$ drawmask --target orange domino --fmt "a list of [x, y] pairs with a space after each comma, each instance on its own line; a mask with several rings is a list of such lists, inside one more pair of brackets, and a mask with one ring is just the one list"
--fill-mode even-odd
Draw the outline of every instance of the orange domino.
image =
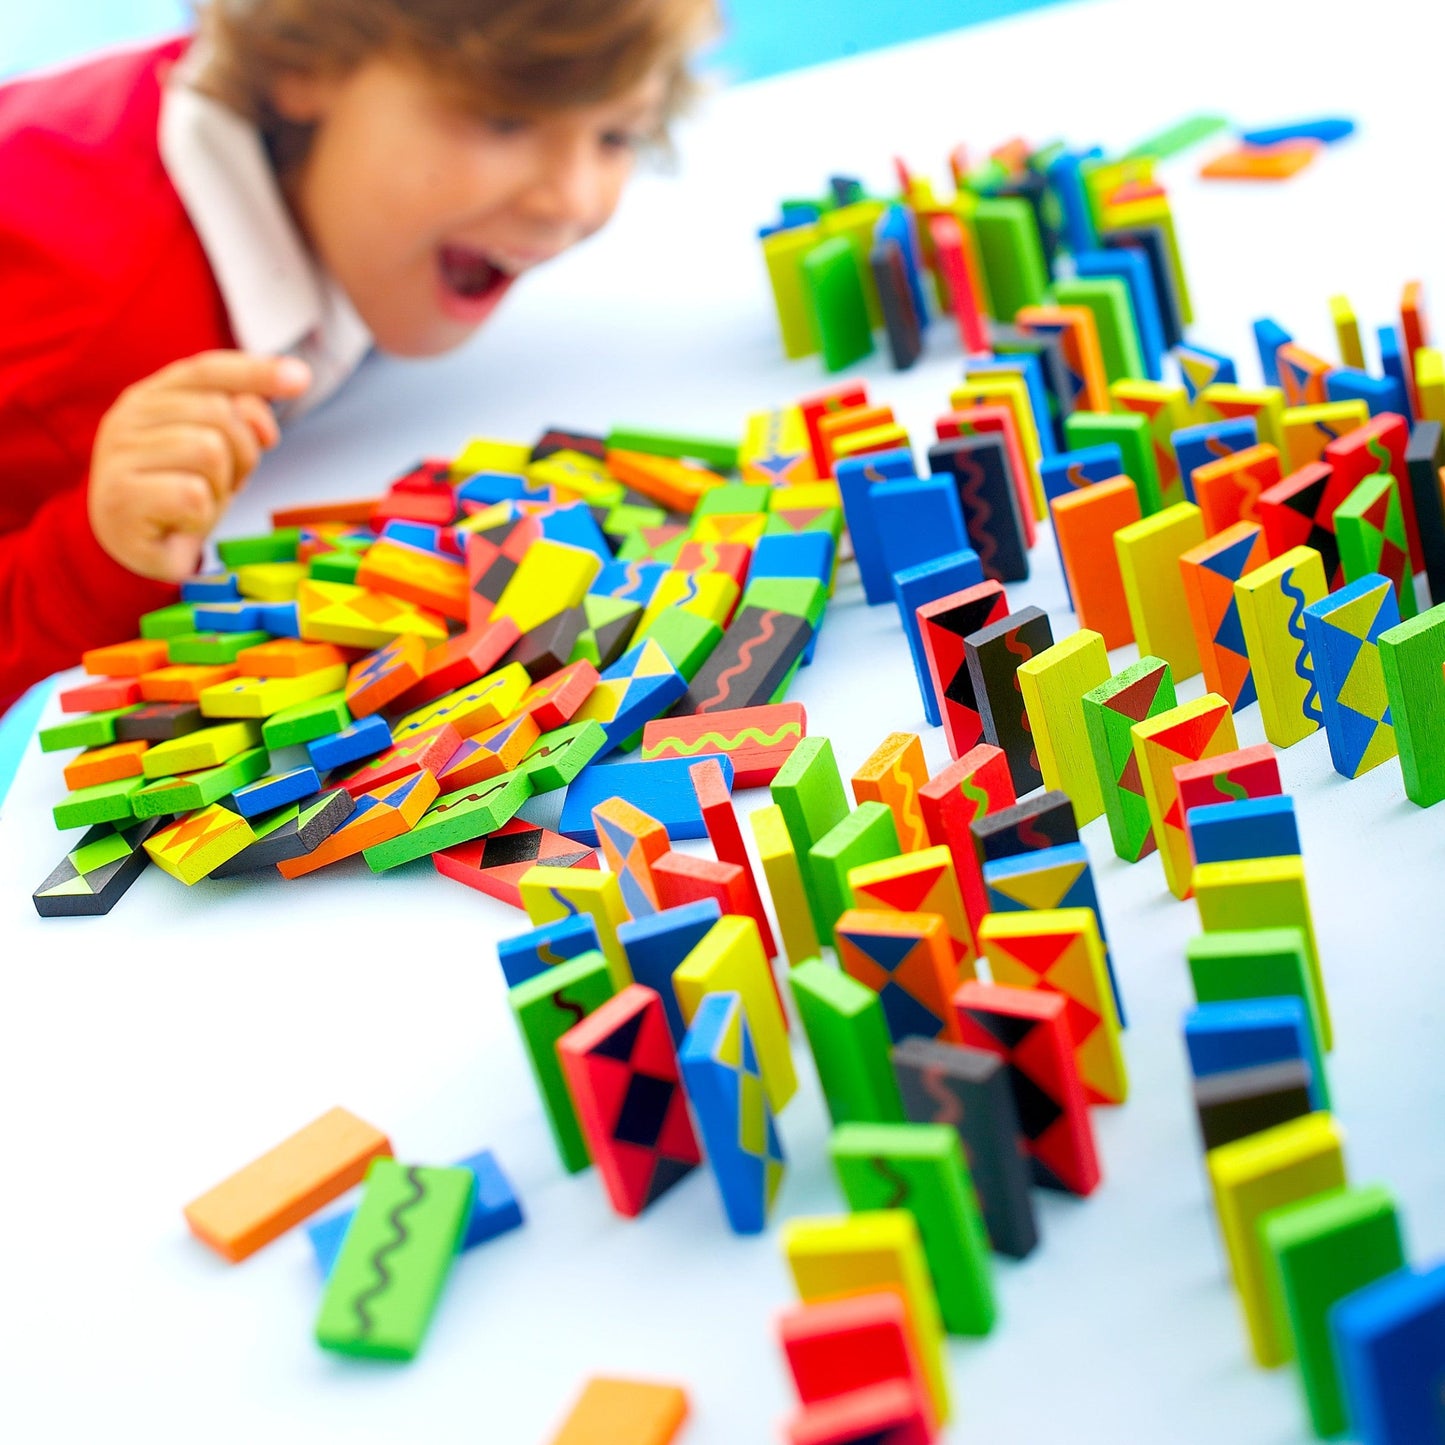
[[1324, 378], [1334, 369], [1330, 362], [1291, 342], [1280, 346], [1276, 353], [1280, 386], [1284, 394], [1284, 404], [1286, 408], [1323, 404], [1328, 400]]
[[1108, 413], [1112, 408], [1097, 321], [1092, 311], [1086, 307], [1060, 306], [1032, 306], [1019, 309], [1014, 322], [1019, 329], [1029, 333], [1058, 334], [1062, 340], [1065, 365], [1077, 377], [1078, 391], [1073, 409]]
[[919, 734], [896, 732], [887, 737], [851, 778], [852, 788], [857, 804], [872, 801], [884, 804], [893, 815], [901, 848], [906, 853], [931, 846], [922, 813], [919, 793], [930, 779]]
[[279, 862], [276, 867], [287, 880], [301, 877], [339, 860], [357, 855], [365, 849], [399, 836], [411, 830], [439, 794], [439, 787], [435, 774], [422, 769], [360, 796], [350, 820], [327, 837], [311, 853]]
[[273, 529], [332, 523], [340, 523], [369, 525], [376, 502], [375, 497], [362, 500], [351, 500], [326, 503], [316, 502], [271, 511], [271, 524]]
[[1130, 477], [1120, 476], [1060, 495], [1051, 502], [1056, 535], [1080, 627], [1100, 633], [1108, 650], [1131, 644], [1135, 639], [1113, 536], [1120, 529], [1142, 519], [1136, 487]]
[[235, 658], [240, 675], [259, 678], [293, 678], [326, 668], [349, 663], [357, 650], [344, 648], [331, 643], [307, 641], [293, 638], [279, 638], [240, 651]]
[[467, 622], [470, 596], [466, 567], [459, 561], [382, 538], [372, 545], [363, 556], [356, 575], [357, 584], [404, 599], [459, 622]]
[[720, 475], [675, 459], [622, 450], [609, 450], [606, 455], [606, 468], [615, 479], [668, 509], [689, 514], [694, 512], [703, 495], [724, 482]]
[[137, 639], [130, 641], [88, 650], [81, 655], [82, 668], [90, 675], [105, 677], [136, 677], [166, 665], [168, 658], [168, 646], [165, 639]]
[[1408, 282], [1403, 289], [1400, 306], [1402, 341], [1401, 351], [1411, 408], [1416, 416], [1420, 415], [1415, 376], [1415, 358], [1418, 351], [1429, 344], [1429, 328], [1424, 308], [1423, 285], [1419, 280]]
[[1200, 178], [1269, 181], [1288, 179], [1311, 163], [1321, 148], [1320, 142], [1305, 137], [1265, 146], [1241, 145], [1215, 157], [1200, 168]]
[[386, 1135], [339, 1106], [323, 1115], [186, 1206], [183, 1216], [194, 1235], [233, 1264], [246, 1258], [361, 1181], [372, 1159], [393, 1154]]
[[201, 693], [205, 688], [231, 680], [239, 674], [236, 665], [197, 665], [164, 666], [142, 674], [140, 678], [142, 699], [151, 702], [198, 702]]
[[144, 740], [135, 740], [90, 749], [76, 757], [65, 767], [63, 775], [67, 788], [73, 791], [128, 777], [141, 776], [143, 771], [142, 755], [150, 744]]
[[424, 675], [427, 644], [420, 636], [403, 634], [354, 663], [349, 671], [344, 694], [346, 704], [354, 719], [374, 714], [414, 686]]
[[862, 405], [819, 417], [817, 425], [827, 475], [832, 476], [837, 443], [843, 438], [854, 433], [895, 425], [896, 420], [892, 408], [884, 405]]
[[553, 1436], [549, 1445], [668, 1445], [675, 1440], [689, 1415], [689, 1400], [680, 1387], [603, 1377], [591, 1378], [558, 1432]]
[[1196, 502], [1201, 510], [1206, 536], [1213, 536], [1241, 522], [1257, 523], [1257, 504], [1260, 493], [1282, 480], [1278, 449], [1268, 444], [1260, 444], [1195, 468], [1193, 475]]

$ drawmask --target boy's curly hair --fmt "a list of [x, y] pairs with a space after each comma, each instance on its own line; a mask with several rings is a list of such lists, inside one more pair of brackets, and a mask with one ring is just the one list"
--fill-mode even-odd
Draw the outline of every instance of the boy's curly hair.
[[381, 51], [417, 62], [463, 107], [526, 117], [621, 97], [658, 68], [669, 78], [663, 126], [683, 108], [695, 89], [687, 63], [692, 52], [717, 26], [716, 0], [206, 0], [199, 10], [199, 30], [209, 52], [200, 87], [255, 123], [274, 153], [294, 155], [304, 149], [305, 135], [276, 111], [271, 98], [274, 79], [282, 73], [345, 74]]

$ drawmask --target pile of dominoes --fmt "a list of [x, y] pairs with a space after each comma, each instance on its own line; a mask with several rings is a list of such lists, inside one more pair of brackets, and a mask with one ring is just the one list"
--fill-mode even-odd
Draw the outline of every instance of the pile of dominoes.
[[[1331, 300], [1339, 362], [1309, 353], [1272, 320], [1258, 322], [1260, 383], [1242, 384], [1234, 360], [1197, 343], [1169, 204], [1148, 156], [1119, 159], [1013, 144], [970, 171], [958, 154], [948, 200], [900, 165], [898, 195], [878, 200], [842, 177], [824, 201], [790, 202], [763, 242], [788, 351], [844, 367], [885, 331], [896, 362], [909, 364], [930, 321], [951, 315], [966, 359], [924, 448], [859, 384], [846, 382], [748, 421], [742, 445], [648, 433], [550, 434], [532, 448], [485, 440], [398, 479], [380, 500], [278, 514], [272, 536], [222, 544], [224, 574], [191, 583], [181, 605], [145, 619], [143, 639], [86, 660], [102, 680], [65, 698], [86, 715], [45, 733], [45, 747], [84, 746], [56, 821], [97, 828], [36, 896], [42, 911], [105, 911], [150, 856], [185, 881], [272, 866], [291, 878], [359, 852], [375, 870], [418, 859], [525, 912], [530, 927], [497, 950], [563, 1172], [594, 1171], [608, 1207], [630, 1218], [707, 1165], [723, 1227], [750, 1234], [768, 1228], [786, 1160], [779, 1120], [810, 1054], [833, 1125], [829, 1151], [849, 1214], [785, 1222], [781, 1241], [800, 1300], [777, 1323], [800, 1403], [784, 1429], [790, 1445], [926, 1445], [951, 1415], [946, 1338], [985, 1335], [997, 1322], [991, 1253], [1022, 1259], [1039, 1247], [1032, 1186], [1089, 1196], [1103, 1180], [1090, 1111], [1126, 1101], [1125, 1009], [1081, 827], [1102, 816], [1120, 860], [1161, 859], [1164, 886], [1199, 909], [1187, 964], [1197, 1003], [1183, 1022], [1202, 1149], [1253, 1358], [1264, 1367], [1295, 1360], [1312, 1428], [1383, 1445], [1432, 1438], [1445, 1359], [1445, 1270], [1410, 1267], [1390, 1190], [1349, 1184], [1326, 1072], [1333, 1031], [1293, 810], [1276, 755], [1323, 728], [1333, 768], [1347, 779], [1399, 759], [1406, 796], [1422, 807], [1445, 799], [1445, 373], [1412, 283], [1370, 373], [1349, 303]], [[301, 1132], [188, 1210], [195, 1233], [235, 1259], [365, 1180], [359, 1206], [312, 1229], [326, 1281], [315, 1333], [327, 1349], [405, 1359], [420, 1349], [458, 1250], [520, 1223], [520, 1207], [489, 1156], [446, 1169], [395, 1163], [384, 1133], [340, 1111]], [[784, 693], [811, 653], [835, 579], [845, 521], [864, 596], [897, 609], [928, 723], [942, 728], [951, 763], [930, 776], [918, 733], [890, 734], [845, 787], [829, 742]], [[678, 1386], [593, 1380], [556, 1441], [672, 1441], [689, 1410]], [[1048, 614], [1007, 598], [1051, 522], [1079, 627], [1056, 642]], [[556, 833], [517, 816], [532, 794], [567, 788]], [[1240, 749], [1233, 715], [1258, 703], [1268, 744]], [[768, 787], [746, 848], [733, 791]], [[277, 770], [269, 750], [306, 745], [308, 765]], [[1202, 673], [1205, 696], [1180, 704], [1175, 685]], [[1115, 671], [1110, 652], [1133, 643], [1140, 657]]]

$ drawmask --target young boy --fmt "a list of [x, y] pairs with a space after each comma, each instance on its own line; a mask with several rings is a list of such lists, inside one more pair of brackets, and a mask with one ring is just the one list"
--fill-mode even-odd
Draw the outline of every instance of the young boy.
[[134, 636], [138, 614], [171, 601], [236, 490], [279, 436], [277, 416], [296, 416], [334, 393], [373, 345], [396, 356], [434, 356], [464, 342], [521, 274], [593, 233], [611, 216], [639, 149], [660, 138], [688, 88], [687, 57], [715, 20], [714, 0], [210, 0], [195, 37], [110, 56], [0, 86], [0, 714], [31, 682], [75, 663], [84, 649]]

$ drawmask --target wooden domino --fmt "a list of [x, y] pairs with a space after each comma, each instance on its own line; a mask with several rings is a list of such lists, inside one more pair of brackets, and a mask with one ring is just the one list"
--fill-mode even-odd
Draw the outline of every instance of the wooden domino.
[[1205, 541], [1202, 514], [1196, 505], [1180, 503], [1115, 532], [1114, 543], [1132, 626], [1141, 653], [1159, 657], [1169, 663], [1175, 682], [1194, 676], [1201, 666], [1179, 564], [1180, 556]]
[[1137, 490], [1130, 478], [1120, 476], [1056, 496], [1051, 503], [1056, 538], [1079, 626], [1100, 633], [1108, 650], [1134, 642], [1134, 630], [1113, 539], [1116, 533], [1142, 520]]
[[158, 824], [153, 820], [117, 827], [106, 823], [91, 828], [33, 892], [33, 902], [40, 917], [95, 916], [107, 914], [142, 873], [150, 859], [143, 846]]
[[142, 774], [151, 780], [218, 766], [245, 751], [256, 748], [261, 741], [261, 728], [257, 722], [242, 720], [202, 728], [177, 738], [156, 743], [142, 756]]
[[1394, 477], [1385, 472], [1366, 477], [1336, 509], [1334, 518], [1342, 569], [1347, 583], [1378, 573], [1387, 577], [1395, 587], [1400, 614], [1404, 620], [1417, 614], [1413, 568], [1399, 502], [1400, 493]]
[[785, 1445], [849, 1445], [861, 1441], [885, 1441], [892, 1445], [928, 1445], [937, 1438], [930, 1413], [919, 1400], [916, 1388], [896, 1380], [863, 1387], [806, 1407], [786, 1423]]
[[1066, 792], [1072, 802], [1079, 827], [1104, 813], [1101, 789], [1083, 722], [1082, 696], [1111, 678], [1105, 641], [1097, 632], [1082, 629], [1021, 664], [1017, 673], [1046, 790]]
[[803, 882], [816, 932], [821, 937], [826, 936], [832, 920], [826, 917], [810, 857], [812, 846], [848, 815], [848, 804], [829, 739], [811, 736], [801, 741], [770, 786], [773, 801], [780, 809], [802, 873]]
[[1261, 744], [1210, 757], [1201, 761], [1176, 765], [1174, 775], [1181, 811], [1186, 820], [1192, 809], [1241, 799], [1277, 796], [1283, 792], [1275, 750], [1269, 744]]
[[1199, 507], [1206, 537], [1212, 537], [1240, 523], [1255, 523], [1259, 498], [1263, 492], [1280, 482], [1282, 475], [1278, 450], [1269, 444], [1259, 444], [1230, 454], [1194, 468], [1192, 478], [1195, 502]]
[[807, 897], [802, 870], [780, 806], [771, 804], [753, 810], [749, 817], [755, 844], [772, 899], [784, 950], [790, 965], [795, 967], [807, 959], [817, 957], [820, 947]]
[[1288, 747], [1318, 730], [1323, 721], [1318, 683], [1308, 647], [1304, 619], [1305, 608], [1326, 596], [1325, 572], [1318, 552], [1300, 546], [1243, 576], [1234, 587], [1250, 664], [1258, 693], [1266, 737], [1278, 747]]
[[361, 1181], [371, 1160], [392, 1153], [387, 1136], [344, 1109], [332, 1109], [186, 1206], [184, 1216], [191, 1233], [232, 1264], [243, 1260]]
[[[597, 806], [614, 797], [633, 804], [661, 824], [672, 840], [708, 837], [708, 830], [693, 784], [691, 769], [697, 765], [685, 757], [644, 761], [626, 761], [590, 766], [570, 782], [558, 830], [580, 842], [595, 844], [599, 839], [592, 813]], [[732, 763], [720, 755], [711, 760], [719, 770], [726, 790], [732, 782]]]
[[739, 865], [670, 850], [659, 858], [652, 870], [662, 908], [671, 909], [706, 900], [714, 902], [723, 914], [746, 914], [749, 903], [746, 874]]
[[1181, 574], [1207, 691], [1223, 696], [1236, 711], [1258, 700], [1233, 584], [1269, 561], [1262, 530], [1257, 524], [1242, 521], [1222, 530], [1180, 555]]
[[718, 710], [686, 717], [669, 717], [651, 721], [644, 726], [641, 757], [647, 761], [668, 758], [694, 759], [715, 754], [728, 756], [734, 768], [734, 787], [741, 788], [768, 786], [806, 733], [806, 712], [801, 703], [786, 702], [755, 707]]
[[556, 1050], [583, 1132], [612, 1207], [625, 1217], [635, 1217], [702, 1161], [678, 1074], [677, 1058], [660, 998], [651, 990], [633, 983], [579, 1022], [557, 1041]]
[[572, 914], [585, 913], [591, 916], [596, 926], [600, 946], [608, 961], [616, 992], [631, 982], [625, 954], [617, 938], [617, 928], [628, 916], [618, 878], [610, 872], [535, 866], [521, 879], [520, 888], [524, 910], [535, 926]]
[[844, 817], [808, 850], [808, 866], [818, 901], [819, 937], [831, 942], [836, 921], [852, 904], [852, 894], [848, 882], [849, 872], [861, 865], [897, 856], [900, 852], [897, 830], [892, 813], [884, 804], [868, 801]]
[[1310, 1068], [1303, 1060], [1295, 1059], [1237, 1068], [1194, 1080], [1192, 1090], [1201, 1141], [1206, 1152], [1304, 1117], [1313, 1111]]
[[1008, 615], [1008, 607], [1003, 587], [998, 582], [985, 582], [918, 607], [917, 615], [933, 693], [937, 699], [950, 755], [957, 759], [982, 741], [983, 725], [967, 660], [965, 638]]
[[209, 873], [210, 878], [223, 878], [274, 866], [284, 860], [299, 857], [314, 851], [352, 815], [356, 804], [349, 794], [340, 788], [328, 790], [251, 821], [255, 841]]
[[913, 733], [891, 733], [874, 751], [852, 778], [852, 790], [857, 804], [871, 801], [885, 804], [893, 814], [899, 842], [906, 853], [928, 846], [928, 838], [919, 800], [919, 790], [929, 781], [920, 737]]
[[65, 766], [63, 775], [67, 789], [75, 790], [143, 775], [142, 755], [150, 745], [144, 739], [89, 748]]
[[847, 882], [856, 909], [886, 912], [937, 914], [943, 920], [959, 977], [972, 977], [977, 955], [973, 926], [965, 909], [952, 856], [946, 846], [938, 846], [858, 866], [849, 871]]
[[806, 619], [787, 612], [744, 603], [730, 622], [721, 640], [691, 682], [674, 711], [679, 717], [767, 705], [777, 701], [779, 692], [813, 634], [813, 628]]
[[970, 928], [974, 930], [986, 909], [980, 866], [974, 850], [971, 825], [985, 814], [1013, 806], [1015, 794], [1004, 751], [989, 744], [979, 744], [940, 772], [920, 790], [920, 803], [931, 843], [949, 849]]
[[840, 917], [835, 932], [835, 945], [842, 970], [879, 994], [892, 1041], [896, 1042], [915, 1034], [928, 1038], [953, 1037], [956, 1029], [948, 1004], [957, 980], [957, 969], [943, 919], [938, 914], [881, 912], [850, 909]]
[[590, 1378], [557, 1433], [551, 1436], [548, 1445], [603, 1445], [607, 1441], [626, 1441], [630, 1445], [672, 1445], [689, 1416], [689, 1398], [679, 1386], [606, 1377]]
[[256, 842], [255, 833], [246, 819], [216, 803], [160, 826], [145, 839], [143, 846], [152, 861], [165, 872], [190, 886]]
[[1261, 495], [1257, 510], [1270, 556], [1276, 559], [1297, 546], [1308, 546], [1319, 553], [1329, 587], [1334, 590], [1343, 584], [1344, 580], [1334, 526], [1334, 512], [1354, 488], [1337, 477], [1325, 463], [1315, 463], [1294, 473]]
[[1445, 797], [1445, 751], [1440, 747], [1441, 721], [1445, 716], [1445, 605], [1438, 605], [1380, 634], [1377, 642], [1407, 797], [1420, 806], [1431, 806]]
[[434, 775], [419, 771], [355, 799], [354, 809], [347, 819], [317, 846], [305, 854], [280, 861], [276, 865], [283, 877], [293, 880], [336, 862], [379, 847], [412, 832], [437, 798], [438, 788]]
[[1410, 428], [1403, 416], [1384, 412], [1332, 441], [1324, 448], [1322, 460], [1330, 469], [1338, 485], [1346, 496], [1368, 476], [1382, 473], [1391, 475], [1397, 484], [1411, 562], [1408, 570], [1411, 576], [1424, 565], [1422, 545], [1407, 460]]
[[666, 828], [641, 809], [621, 797], [612, 797], [592, 808], [594, 826], [607, 867], [617, 878], [623, 905], [629, 918], [636, 919], [658, 912], [660, 905], [651, 866], [672, 847]]
[[688, 773], [709, 839], [719, 862], [741, 869], [744, 910], [756, 923], [765, 955], [770, 959], [776, 956], [777, 949], [737, 818], [729, 785], [730, 780], [724, 772], [721, 759], [714, 757], [688, 765]]
[[348, 708], [354, 718], [377, 712], [418, 683], [423, 674], [427, 649], [423, 639], [414, 635], [403, 635], [355, 663], [346, 676], [344, 694]]
[[621, 923], [618, 928], [618, 939], [624, 949], [633, 980], [657, 992], [662, 1001], [674, 1042], [680, 1046], [687, 1031], [687, 1022], [677, 998], [673, 980], [675, 971], [722, 916], [717, 900], [709, 898], [692, 903], [664, 909]]
[[1024, 796], [1044, 783], [1037, 748], [1023, 702], [1017, 675], [1020, 665], [1047, 650], [1054, 642], [1047, 614], [1037, 607], [1025, 607], [968, 636], [965, 640], [967, 664], [986, 740], [1005, 751], [1017, 793]]
[[1052, 791], [1043, 793], [1007, 808], [985, 815], [969, 826], [976, 860], [981, 867], [993, 861], [1078, 842], [1079, 835], [1071, 801], [1063, 792]]

